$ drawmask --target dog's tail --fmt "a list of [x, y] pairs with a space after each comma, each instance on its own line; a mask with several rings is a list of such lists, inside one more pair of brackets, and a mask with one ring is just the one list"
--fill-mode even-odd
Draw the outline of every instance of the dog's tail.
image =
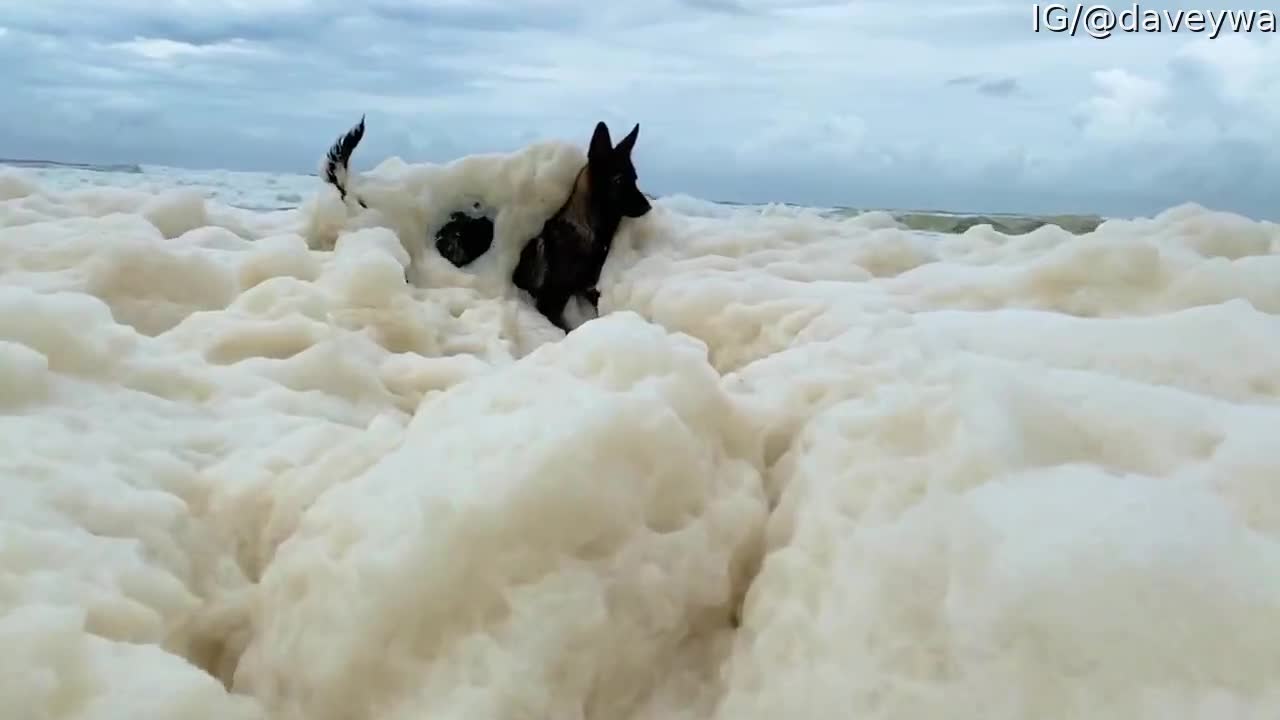
[[[349, 178], [349, 160], [363, 137], [365, 130], [365, 117], [363, 114], [360, 121], [354, 126], [335, 140], [328, 150], [323, 164], [322, 175], [326, 182], [335, 186], [345, 201], [347, 194], [347, 182]], [[368, 207], [361, 198], [356, 197], [362, 207]]]

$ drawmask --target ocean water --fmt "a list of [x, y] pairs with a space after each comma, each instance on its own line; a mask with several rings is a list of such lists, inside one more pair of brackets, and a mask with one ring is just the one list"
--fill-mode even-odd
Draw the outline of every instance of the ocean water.
[[[1280, 717], [1280, 229], [1274, 224], [1189, 205], [1071, 233], [1053, 224], [1003, 233], [994, 223], [941, 232], [910, 213], [782, 206], [736, 207], [684, 197], [660, 199], [650, 216], [623, 225], [601, 279], [601, 314], [565, 337], [526, 305], [505, 280], [521, 246], [562, 199], [584, 153], [572, 145], [542, 144], [437, 166], [387, 160], [355, 182], [372, 211], [348, 206], [314, 177], [204, 173], [145, 168], [0, 170], [0, 587], [0, 707], [14, 720], [404, 720], [426, 718], [668, 720], [876, 719], [1095, 720]], [[423, 242], [451, 211], [476, 201], [498, 210], [496, 249], [465, 271], [452, 267]]]
[[[160, 192], [182, 187], [201, 192], [207, 199], [239, 209], [265, 211], [297, 209], [305, 198], [315, 193], [320, 179], [314, 174], [219, 171], [202, 171], [151, 165], [76, 165], [39, 161], [22, 162], [0, 158], [0, 167], [21, 167], [44, 188], [57, 191], [82, 190], [98, 187], [120, 187]], [[937, 210], [902, 210], [848, 207], [806, 207], [783, 203], [755, 205], [705, 200], [685, 195], [663, 197], [663, 204], [669, 210], [683, 214], [708, 217], [725, 217], [742, 211], [767, 213], [800, 211], [834, 219], [851, 217], [868, 212], [887, 212], [904, 227], [931, 232], [960, 233], [975, 225], [984, 224], [1010, 234], [1022, 234], [1050, 222], [1074, 233], [1091, 232], [1105, 219], [1099, 216], [1066, 214], [1047, 216], [1025, 215], [1013, 213], [973, 213]]]

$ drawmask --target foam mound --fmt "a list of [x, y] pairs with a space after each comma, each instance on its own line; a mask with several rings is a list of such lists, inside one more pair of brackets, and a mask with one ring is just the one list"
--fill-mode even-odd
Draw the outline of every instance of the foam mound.
[[[49, 190], [24, 175], [0, 175], [0, 641], [0, 706], [22, 720], [407, 720], [414, 718], [754, 719], [797, 718], [1275, 718], [1280, 712], [1280, 355], [1280, 227], [1190, 205], [1074, 235], [1050, 224], [1013, 237], [981, 225], [951, 236], [909, 230], [885, 213], [681, 212], [681, 199], [624, 225], [601, 279], [601, 312], [566, 337], [520, 300], [506, 281], [521, 245], [566, 196], [583, 151], [547, 142], [517, 152], [422, 166], [391, 159], [355, 181], [366, 211], [323, 186], [296, 211], [253, 213], [205, 199], [194, 188]], [[495, 249], [464, 270], [439, 257], [428, 240], [453, 211], [479, 203], [494, 213]]]

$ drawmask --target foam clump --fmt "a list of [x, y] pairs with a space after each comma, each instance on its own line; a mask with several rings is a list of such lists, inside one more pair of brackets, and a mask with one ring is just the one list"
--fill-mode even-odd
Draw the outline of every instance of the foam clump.
[[193, 189], [167, 191], [145, 201], [139, 212], [167, 238], [175, 238], [190, 230], [206, 226], [208, 222], [203, 195]]
[[[661, 678], [649, 675], [679, 655], [683, 644], [727, 629], [766, 511], [761, 489], [758, 450], [696, 343], [671, 338], [635, 316], [621, 315], [583, 329], [561, 345], [536, 352], [510, 371], [471, 380], [421, 405], [398, 448], [353, 480], [319, 499], [263, 576], [258, 633], [243, 659], [236, 678], [283, 717], [334, 718], [430, 714], [499, 716], [628, 713]], [[340, 618], [363, 629], [340, 637], [307, 630]], [[487, 420], [481, 433], [470, 420], [483, 407]], [[302, 670], [292, 658], [315, 658]], [[377, 675], [376, 685], [351, 681]]]
[[[94, 719], [385, 720], [431, 717], [739, 720], [793, 718], [1276, 718], [1280, 709], [1280, 448], [1272, 437], [1280, 422], [1280, 228], [1188, 204], [1151, 218], [1109, 221], [1082, 236], [1049, 224], [1016, 236], [980, 224], [955, 235], [913, 232], [884, 212], [845, 217], [793, 208], [727, 208], [687, 197], [658, 201], [649, 216], [624, 223], [600, 280], [600, 312], [566, 337], [532, 309], [507, 281], [522, 244], [563, 201], [584, 154], [568, 144], [548, 143], [431, 166], [390, 159], [352, 182], [367, 209], [323, 186], [296, 211], [236, 209], [187, 188], [55, 188], [14, 173], [0, 178], [0, 619], [0, 702], [13, 717]], [[480, 206], [494, 222], [494, 250], [461, 269], [441, 256], [432, 239], [453, 213]]]
[[33, 194], [37, 191], [37, 186], [21, 174], [6, 170], [0, 169], [0, 199], [5, 201], [23, 198]]

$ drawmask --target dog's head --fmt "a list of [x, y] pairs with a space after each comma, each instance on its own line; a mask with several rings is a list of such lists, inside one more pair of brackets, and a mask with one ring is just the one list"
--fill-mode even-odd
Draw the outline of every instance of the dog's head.
[[638, 123], [615, 147], [612, 143], [609, 130], [604, 122], [598, 122], [589, 146], [587, 167], [592, 189], [592, 203], [609, 215], [635, 218], [645, 215], [651, 208], [649, 201], [637, 186], [637, 174], [631, 159], [631, 153], [639, 132]]

